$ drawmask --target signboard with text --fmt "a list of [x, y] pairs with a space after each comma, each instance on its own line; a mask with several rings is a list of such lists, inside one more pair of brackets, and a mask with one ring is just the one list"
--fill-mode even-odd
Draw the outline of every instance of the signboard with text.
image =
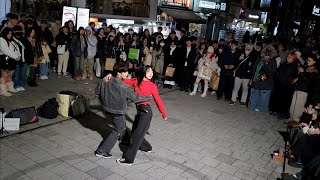
[[90, 10], [85, 8], [78, 8], [77, 15], [77, 29], [79, 29], [79, 27], [83, 27], [86, 28], [88, 26], [89, 22]]
[[226, 3], [214, 2], [201, 0], [200, 2], [199, 0], [199, 6], [200, 8], [204, 8], [218, 10], [225, 11], [226, 9]]
[[62, 24], [63, 24], [68, 21], [70, 20], [74, 22], [74, 24], [76, 24], [77, 14], [77, 9], [78, 8], [74, 7], [63, 6]]

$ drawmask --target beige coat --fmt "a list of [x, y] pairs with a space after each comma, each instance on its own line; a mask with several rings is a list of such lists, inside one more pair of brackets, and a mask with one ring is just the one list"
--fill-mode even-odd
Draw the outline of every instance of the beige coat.
[[[201, 57], [198, 62], [198, 67], [197, 69], [199, 70], [198, 77], [199, 78], [207, 80], [210, 80], [213, 75], [213, 74], [217, 74], [219, 77], [221, 70], [217, 63], [218, 59], [218, 57], [216, 57], [212, 59], [206, 55], [202, 57]], [[207, 67], [209, 71], [208, 76], [207, 76], [202, 73]]]

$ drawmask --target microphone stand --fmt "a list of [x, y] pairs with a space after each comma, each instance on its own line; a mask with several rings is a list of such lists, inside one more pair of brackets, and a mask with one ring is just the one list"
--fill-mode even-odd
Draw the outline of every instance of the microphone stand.
[[9, 133], [4, 127], [5, 114], [3, 113], [5, 113], [4, 108], [0, 108], [1, 115], [1, 119], [2, 125], [0, 131], [2, 135], [5, 131], [8, 135]]

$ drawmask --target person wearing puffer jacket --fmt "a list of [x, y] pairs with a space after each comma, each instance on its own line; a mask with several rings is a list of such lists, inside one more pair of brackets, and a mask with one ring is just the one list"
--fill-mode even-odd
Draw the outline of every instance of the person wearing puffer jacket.
[[210, 80], [212, 77], [213, 73], [215, 73], [219, 76], [220, 76], [220, 72], [221, 70], [218, 65], [217, 63], [218, 59], [214, 53], [214, 48], [211, 46], [209, 46], [207, 50], [207, 53], [202, 56], [198, 62], [198, 68], [197, 66], [198, 72], [198, 74], [196, 80], [194, 84], [193, 90], [189, 95], [191, 96], [196, 95], [197, 88], [200, 81], [203, 80], [205, 84], [203, 94], [202, 92], [201, 97], [206, 97], [206, 95], [208, 88], [208, 84]]
[[85, 58], [84, 62], [84, 66], [83, 77], [85, 80], [88, 76], [89, 74], [89, 79], [92, 80], [93, 80], [94, 73], [93, 70], [94, 62], [94, 58], [96, 54], [97, 50], [97, 45], [98, 41], [95, 35], [94, 36], [92, 32], [92, 28], [91, 26], [87, 26], [85, 30], [87, 45], [87, 58]]
[[0, 84], [0, 89], [1, 95], [5, 96], [9, 96], [13, 95], [9, 92], [13, 93], [18, 92], [14, 87], [14, 84], [12, 80], [12, 77], [14, 73], [16, 66], [16, 61], [19, 61], [21, 58], [21, 54], [19, 48], [19, 47], [13, 39], [13, 31], [8, 27], [3, 28], [3, 29], [1, 33], [0, 42], [0, 69], [1, 73]]

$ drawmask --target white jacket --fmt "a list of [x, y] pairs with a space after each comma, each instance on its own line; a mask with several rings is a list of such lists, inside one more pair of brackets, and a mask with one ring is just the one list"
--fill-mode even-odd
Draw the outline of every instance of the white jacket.
[[0, 41], [0, 55], [6, 55], [13, 59], [16, 59], [14, 60], [19, 61], [21, 58], [21, 54], [19, 48], [19, 46], [14, 42], [16, 41], [13, 41], [9, 42], [9, 46], [8, 47], [8, 42], [3, 38], [1, 36]]

